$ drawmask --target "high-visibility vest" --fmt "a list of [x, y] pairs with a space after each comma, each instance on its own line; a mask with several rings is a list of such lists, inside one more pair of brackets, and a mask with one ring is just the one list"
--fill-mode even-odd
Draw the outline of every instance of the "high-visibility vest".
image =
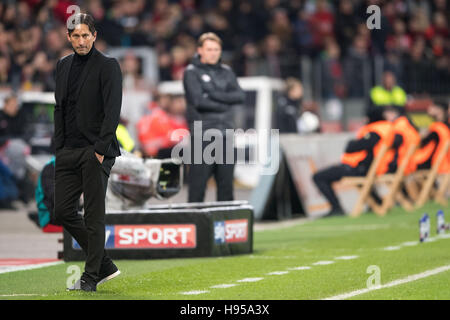
[[116, 136], [122, 148], [128, 152], [132, 152], [135, 146], [135, 143], [129, 134], [128, 131], [124, 125], [120, 124], [119, 124], [116, 130]]
[[[393, 130], [393, 126], [391, 122], [385, 121], [384, 120], [371, 123], [363, 127], [358, 131], [357, 135], [357, 139], [361, 139], [369, 133], [372, 132], [376, 133], [380, 138], [380, 139], [374, 147], [373, 150], [373, 155], [374, 159], [378, 155], [382, 145], [385, 144], [389, 147], [392, 145], [394, 138]], [[357, 152], [349, 153], [344, 153], [341, 159], [341, 162], [350, 166], [354, 168], [358, 166], [362, 161], [366, 159], [369, 154], [369, 150], [362, 150]], [[377, 169], [377, 173], [378, 175], [386, 173], [388, 169], [387, 166], [379, 166]]]
[[405, 91], [401, 88], [399, 86], [395, 86], [391, 91], [386, 90], [383, 86], [376, 86], [370, 90], [370, 96], [373, 104], [377, 106], [405, 106], [407, 101], [407, 97]]
[[[431, 158], [431, 163], [433, 166], [436, 162], [439, 155], [444, 147], [446, 142], [450, 139], [450, 130], [446, 124], [442, 122], [436, 121], [431, 124], [429, 128], [429, 133], [436, 132], [439, 138], [439, 143], [437, 144], [433, 141], [424, 146], [418, 150], [414, 156], [414, 163], [415, 167], [426, 162]], [[442, 161], [437, 172], [442, 173], [446, 173], [450, 171], [450, 157], [448, 154]]]
[[[402, 138], [402, 143], [398, 149], [399, 150], [392, 149], [388, 150], [386, 154], [383, 158], [380, 165], [382, 167], [389, 166], [395, 159], [395, 155], [398, 151], [397, 166], [400, 166], [407, 153], [409, 149], [412, 145], [418, 146], [420, 142], [420, 134], [416, 129], [410, 122], [407, 117], [403, 116], [396, 119], [393, 124], [394, 136], [399, 134]], [[405, 174], [409, 174], [415, 170], [412, 159], [411, 159], [409, 163], [405, 169]]]

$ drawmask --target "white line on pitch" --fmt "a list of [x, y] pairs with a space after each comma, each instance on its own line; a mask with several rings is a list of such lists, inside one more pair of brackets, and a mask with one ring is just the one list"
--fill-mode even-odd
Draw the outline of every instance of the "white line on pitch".
[[350, 256], [343, 256], [333, 258], [336, 260], [351, 260], [356, 259], [360, 256], [354, 255]]
[[246, 278], [239, 280], [236, 281], [238, 282], [255, 282], [265, 279], [261, 277], [256, 277], [258, 278]]
[[218, 284], [220, 285], [216, 285], [209, 287], [213, 289], [218, 288], [228, 288], [233, 287], [238, 285], [236, 284]]
[[402, 279], [395, 280], [384, 285], [376, 286], [369, 288], [357, 290], [350, 292], [338, 295], [323, 299], [324, 300], [340, 300], [347, 299], [352, 297], [370, 292], [376, 290], [393, 287], [425, 278], [431, 276], [450, 270], [450, 265], [446, 265], [448, 266], [444, 266], [426, 271], [420, 274], [412, 275]]
[[419, 244], [419, 241], [409, 241], [402, 243], [402, 246], [415, 246]]
[[47, 296], [46, 294], [42, 295], [43, 294], [3, 294], [5, 295], [0, 295], [0, 297], [12, 297], [27, 296], [27, 297], [30, 296]]
[[190, 291], [184, 292], [180, 292], [180, 294], [187, 295], [197, 295], [205, 293], [206, 293], [210, 292], [206, 290], [197, 290], [195, 291]]
[[389, 246], [384, 248], [383, 249], [383, 250], [388, 251], [395, 251], [401, 249], [401, 246]]
[[320, 261], [313, 263], [313, 265], [329, 265], [335, 263], [334, 261]]
[[282, 275], [290, 273], [287, 271], [275, 271], [273, 272], [267, 273], [267, 275]]
[[0, 270], [0, 274], [5, 273], [20, 271], [24, 271], [42, 268], [51, 266], [58, 265], [64, 263], [63, 261], [57, 261], [55, 262], [43, 263], [34, 265], [22, 266], [15, 266], [7, 267], [3, 269]]
[[288, 270], [294, 270], [292, 271], [297, 270], [308, 270], [312, 268], [308, 266], [300, 266], [298, 267], [288, 268]]

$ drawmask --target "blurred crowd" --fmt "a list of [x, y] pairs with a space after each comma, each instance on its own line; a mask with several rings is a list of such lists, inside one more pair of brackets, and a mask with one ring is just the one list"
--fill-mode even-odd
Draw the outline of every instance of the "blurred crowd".
[[[91, 13], [97, 21], [98, 37], [96, 45], [99, 50], [107, 51], [109, 47], [122, 47], [145, 46], [156, 48], [160, 81], [181, 79], [185, 68], [196, 49], [196, 38], [205, 31], [213, 31], [223, 39], [224, 49], [223, 60], [233, 67], [238, 76], [301, 77], [301, 56], [308, 56], [321, 62], [321, 94], [326, 98], [339, 97], [359, 97], [367, 95], [364, 85], [367, 75], [373, 85], [373, 75], [364, 72], [374, 61], [374, 56], [380, 56], [384, 61], [384, 66], [394, 72], [398, 81], [408, 93], [423, 93], [438, 94], [447, 93], [450, 82], [450, 61], [449, 12], [450, 4], [448, 0], [267, 0], [154, 0], [150, 1], [140, 0], [25, 0], [21, 1], [5, 0], [0, 2], [0, 89], [15, 89], [52, 91], [54, 87], [53, 70], [57, 59], [71, 52], [66, 36], [65, 22], [68, 16], [67, 9], [72, 4], [80, 5], [82, 11]], [[150, 89], [153, 84], [143, 79], [141, 61], [133, 55], [127, 55], [121, 62], [125, 76], [133, 78], [133, 86], [138, 89]], [[373, 4], [381, 7], [381, 29], [368, 30], [366, 23], [368, 18], [367, 7]]]
[[[255, 76], [266, 76], [285, 79], [286, 90], [275, 98], [274, 126], [284, 133], [311, 133], [320, 130], [317, 103], [303, 101], [305, 83], [325, 100], [352, 98], [364, 98], [370, 101], [369, 107], [386, 104], [404, 107], [407, 95], [450, 95], [450, 38], [449, 34], [450, 0], [147, 0], [0, 0], [0, 91], [11, 92], [0, 106], [0, 186], [17, 185], [3, 189], [15, 191], [11, 198], [21, 197], [26, 202], [31, 195], [26, 190], [24, 164], [13, 159], [22, 159], [30, 153], [28, 133], [22, 130], [26, 127], [15, 91], [51, 91], [55, 89], [54, 70], [58, 59], [73, 52], [67, 37], [66, 20], [74, 11], [67, 10], [74, 4], [94, 17], [98, 34], [95, 47], [104, 53], [113, 48], [154, 48], [156, 55], [158, 81], [181, 80], [185, 69], [196, 52], [198, 37], [205, 32], [215, 32], [223, 41], [223, 62], [231, 66], [238, 77]], [[124, 81], [124, 88], [151, 92], [154, 99], [137, 125], [136, 139], [144, 156], [162, 158], [167, 157], [174, 143], [167, 138], [175, 130], [186, 127], [184, 115], [186, 105], [183, 98], [159, 93], [155, 90], [158, 83], [152, 81], [145, 75], [142, 57], [129, 50], [120, 60]], [[367, 7], [377, 5], [380, 9], [380, 29], [369, 29]], [[311, 69], [310, 78], [304, 78], [306, 68]]]

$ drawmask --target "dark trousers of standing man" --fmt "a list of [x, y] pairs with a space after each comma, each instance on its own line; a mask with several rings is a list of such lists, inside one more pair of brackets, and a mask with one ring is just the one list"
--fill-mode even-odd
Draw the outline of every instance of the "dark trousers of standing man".
[[[205, 148], [212, 142], [206, 141], [202, 141], [201, 156], [201, 163], [195, 163], [195, 148], [193, 147], [195, 138], [191, 140], [191, 163], [189, 167], [189, 174], [188, 179], [189, 183], [188, 200], [190, 202], [203, 202], [204, 200], [207, 183], [210, 177], [213, 176], [216, 182], [217, 192], [217, 201], [230, 201], [234, 200], [233, 189], [234, 163], [235, 159], [233, 156], [231, 161], [227, 161], [226, 153], [233, 150], [232, 138], [222, 138], [223, 151], [216, 154], [213, 152], [212, 154], [215, 159], [215, 163], [209, 164], [205, 163], [204, 154]], [[231, 143], [231, 148], [226, 146]], [[197, 160], [199, 160], [199, 155], [197, 155]]]
[[[64, 148], [57, 151], [55, 163], [55, 217], [75, 239], [86, 254], [85, 274], [98, 282], [101, 265], [109, 260], [104, 248], [105, 242], [105, 200], [108, 178], [116, 158], [105, 158], [101, 164], [95, 155], [94, 145], [82, 148]], [[77, 204], [82, 193], [84, 197], [84, 214], [83, 218], [77, 213]]]

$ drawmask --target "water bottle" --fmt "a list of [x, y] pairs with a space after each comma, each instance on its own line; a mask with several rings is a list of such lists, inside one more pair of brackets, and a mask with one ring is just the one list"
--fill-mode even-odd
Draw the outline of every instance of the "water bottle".
[[420, 238], [420, 242], [422, 242], [426, 241], [430, 234], [430, 220], [428, 214], [425, 213], [423, 217], [419, 220]]
[[441, 210], [439, 210], [436, 215], [437, 221], [437, 234], [441, 234], [445, 233], [447, 227], [445, 221], [444, 212]]

